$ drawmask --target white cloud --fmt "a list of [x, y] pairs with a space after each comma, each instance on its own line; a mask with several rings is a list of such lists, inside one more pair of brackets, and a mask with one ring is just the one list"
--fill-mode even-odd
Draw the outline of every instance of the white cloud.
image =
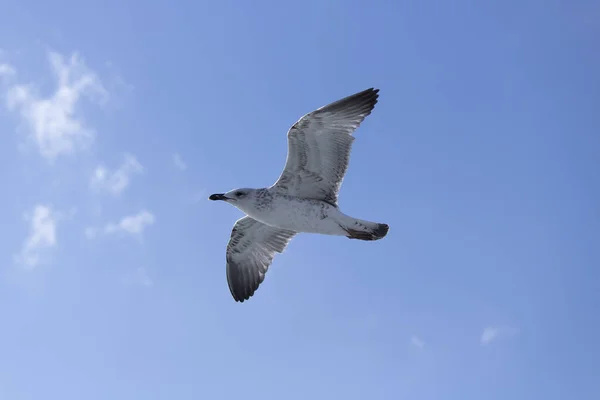
[[155, 218], [153, 214], [145, 210], [141, 210], [138, 214], [124, 217], [117, 224], [113, 223], [107, 224], [104, 229], [104, 233], [109, 234], [121, 232], [136, 235], [142, 234], [144, 230], [155, 222]]
[[121, 280], [123, 284], [130, 285], [139, 285], [150, 288], [150, 287], [154, 286], [154, 282], [149, 275], [147, 269], [143, 267], [139, 267], [134, 270], [129, 271], [123, 275]]
[[187, 165], [186, 164], [183, 160], [179, 154], [174, 154], [173, 157], [173, 162], [176, 167], [182, 171], [186, 170], [187, 169]]
[[425, 345], [424, 341], [420, 338], [414, 335], [411, 338], [411, 344], [416, 347], [419, 348], [423, 348]]
[[490, 327], [486, 327], [483, 332], [480, 339], [481, 344], [486, 345], [490, 343], [495, 339], [496, 339], [499, 333], [498, 329], [496, 328]]
[[94, 131], [85, 125], [78, 107], [81, 98], [85, 96], [93, 100], [104, 101], [109, 95], [94, 72], [87, 68], [83, 60], [75, 52], [66, 62], [60, 54], [50, 51], [48, 58], [57, 82], [56, 91], [48, 97], [42, 97], [33, 84], [18, 84], [9, 88], [6, 97], [8, 109], [12, 111], [18, 111], [41, 155], [52, 163], [58, 156], [69, 154], [89, 147], [93, 141]]
[[136, 275], [138, 282], [144, 286], [148, 287], [153, 286], [153, 282], [151, 278], [150, 278], [146, 269], [142, 267], [139, 267], [136, 271]]
[[16, 75], [16, 71], [14, 67], [8, 64], [4, 63], [0, 63], [0, 78], [3, 78], [4, 81], [7, 82]]
[[96, 168], [90, 182], [91, 187], [97, 190], [105, 191], [113, 195], [119, 195], [122, 191], [126, 189], [129, 184], [132, 175], [142, 173], [144, 168], [141, 165], [133, 155], [127, 154], [126, 153], [124, 162], [118, 169], [113, 172], [101, 165]]
[[501, 337], [505, 337], [517, 335], [519, 329], [507, 327], [486, 327], [483, 331], [479, 341], [483, 345], [487, 345]]
[[94, 239], [97, 235], [98, 231], [96, 228], [92, 227], [87, 227], [84, 231], [84, 235], [89, 239]]
[[20, 253], [15, 256], [16, 261], [27, 268], [31, 269], [43, 262], [43, 257], [45, 252], [56, 245], [57, 241], [56, 237], [57, 215], [53, 212], [49, 206], [39, 204], [34, 207], [32, 215], [26, 215], [25, 219], [30, 222], [30, 233], [23, 245]]

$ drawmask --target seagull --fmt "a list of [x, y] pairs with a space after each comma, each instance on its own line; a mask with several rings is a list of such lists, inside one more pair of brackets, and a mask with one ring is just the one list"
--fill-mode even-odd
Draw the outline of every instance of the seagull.
[[295, 235], [299, 233], [310, 233], [341, 236], [366, 241], [380, 240], [387, 235], [389, 228], [387, 224], [367, 221], [351, 217], [341, 212], [338, 206], [338, 194], [348, 166], [351, 149], [354, 140], [353, 133], [372, 111], [378, 100], [379, 89], [369, 88], [319, 108], [301, 117], [287, 132], [288, 152], [285, 166], [278, 180], [271, 187], [258, 189], [242, 188], [210, 195], [209, 200], [227, 202], [247, 214], [234, 224], [226, 250], [226, 272], [229, 289], [236, 302], [243, 302], [252, 296], [263, 281], [276, 253], [282, 253]]

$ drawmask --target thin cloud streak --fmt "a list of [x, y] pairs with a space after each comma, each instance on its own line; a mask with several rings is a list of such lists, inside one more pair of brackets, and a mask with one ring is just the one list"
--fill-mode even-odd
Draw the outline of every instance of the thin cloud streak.
[[143, 210], [138, 213], [139, 214], [123, 217], [118, 224], [111, 223], [107, 224], [104, 230], [107, 234], [118, 232], [124, 232], [135, 235], [140, 234], [149, 226], [154, 224], [155, 218], [153, 214], [145, 210]]
[[90, 182], [90, 187], [94, 190], [108, 193], [114, 196], [118, 196], [129, 186], [132, 176], [136, 174], [141, 174], [144, 170], [142, 166], [134, 155], [130, 154], [125, 154], [125, 159], [119, 168], [112, 172], [102, 165], [99, 165], [95, 170]]
[[417, 336], [413, 335], [411, 338], [411, 344], [416, 347], [418, 348], [422, 348], [425, 346], [425, 342], [420, 338]]
[[503, 327], [496, 327], [491, 326], [484, 328], [480, 338], [480, 344], [484, 346], [488, 345], [493, 342], [503, 337], [510, 337], [515, 336], [519, 332], [517, 328]]
[[56, 229], [57, 231], [57, 216], [48, 205], [37, 204], [30, 215], [26, 215], [25, 219], [30, 223], [30, 231], [28, 236], [25, 241], [19, 254], [15, 256], [15, 261], [28, 269], [33, 269], [44, 261], [48, 250], [56, 246], [57, 242]]
[[187, 169], [187, 165], [186, 164], [183, 160], [180, 155], [176, 153], [176, 154], [173, 155], [173, 162], [176, 168], [177, 168], [182, 171], [184, 171]]

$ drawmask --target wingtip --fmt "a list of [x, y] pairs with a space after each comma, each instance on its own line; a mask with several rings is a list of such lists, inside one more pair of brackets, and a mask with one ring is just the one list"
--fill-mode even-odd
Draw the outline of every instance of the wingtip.
[[239, 293], [231, 288], [230, 287], [230, 292], [235, 302], [243, 303], [248, 300], [253, 296], [255, 290], [251, 290], [249, 294], [247, 291], [243, 291]]
[[237, 302], [242, 303], [248, 300], [255, 294], [256, 290], [262, 281], [256, 285], [256, 288], [250, 287], [245, 285], [239, 286], [241, 285], [232, 286], [232, 282], [228, 280], [230, 293], [233, 299]]
[[241, 295], [242, 296], [238, 296], [233, 293], [232, 294], [233, 297], [236, 302], [243, 303], [248, 300], [252, 297], [254, 293]]
[[369, 88], [364, 90], [360, 92], [355, 93], [356, 96], [364, 95], [368, 95], [367, 94], [375, 97], [376, 98], [378, 97], [380, 90], [379, 88], [371, 87]]
[[350, 97], [353, 97], [360, 98], [364, 99], [368, 101], [370, 100], [374, 106], [378, 101], [380, 89], [372, 87], [357, 93], [353, 96]]

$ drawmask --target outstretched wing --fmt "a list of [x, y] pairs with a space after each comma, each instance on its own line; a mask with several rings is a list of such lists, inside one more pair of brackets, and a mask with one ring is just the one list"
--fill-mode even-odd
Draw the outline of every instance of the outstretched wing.
[[327, 105], [303, 116], [288, 130], [288, 153], [285, 167], [277, 182], [273, 186], [283, 193], [299, 197], [317, 199], [336, 205], [339, 191], [348, 166], [351, 147], [354, 139], [352, 135], [362, 122], [371, 112], [377, 102], [379, 89], [370, 88]]
[[247, 300], [252, 296], [264, 279], [266, 273], [276, 253], [282, 253], [297, 232], [275, 228], [262, 223], [247, 216], [238, 220], [233, 228], [227, 248], [226, 258], [227, 262], [226, 272], [229, 288], [234, 299], [240, 302]]

